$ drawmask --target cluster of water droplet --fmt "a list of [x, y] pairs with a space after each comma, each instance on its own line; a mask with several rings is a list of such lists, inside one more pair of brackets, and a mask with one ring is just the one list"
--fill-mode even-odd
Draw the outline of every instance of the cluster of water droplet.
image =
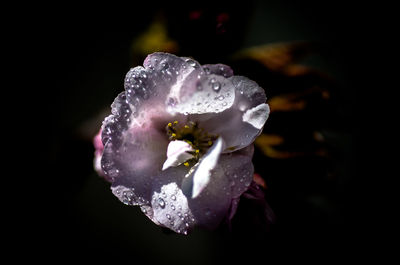
[[238, 163], [234, 164], [227, 163], [223, 165], [224, 170], [226, 178], [228, 179], [229, 183], [228, 187], [224, 187], [223, 189], [225, 193], [233, 198], [239, 197], [243, 192], [247, 189], [251, 182], [253, 174], [253, 166], [250, 159], [247, 161], [242, 161]]
[[[187, 204], [187, 200], [180, 190], [176, 190], [172, 191], [168, 188], [162, 189], [161, 193], [154, 193], [152, 200], [152, 205], [155, 216], [155, 218], [165, 226], [170, 228], [178, 233], [187, 234], [190, 229], [194, 226], [195, 220], [189, 209]], [[175, 185], [177, 184], [170, 184], [167, 186]]]
[[132, 205], [149, 206], [150, 202], [144, 198], [135, 194], [135, 189], [122, 186], [115, 186], [117, 187], [112, 187], [112, 191], [115, 196], [122, 202], [126, 205]]

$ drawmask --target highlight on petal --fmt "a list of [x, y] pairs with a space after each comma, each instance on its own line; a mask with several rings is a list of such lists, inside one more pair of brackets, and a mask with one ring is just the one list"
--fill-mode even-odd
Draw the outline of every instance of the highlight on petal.
[[242, 119], [243, 121], [248, 123], [252, 125], [254, 127], [261, 130], [265, 123], [268, 118], [270, 111], [268, 104], [263, 103], [253, 108], [249, 109], [243, 114]]
[[164, 162], [162, 170], [165, 170], [170, 167], [173, 166], [173, 167], [178, 166], [182, 164], [188, 160], [193, 158], [194, 156], [189, 152], [193, 152], [195, 151], [191, 145], [184, 141], [178, 140], [174, 140], [169, 143], [167, 150], [167, 160]]
[[223, 139], [219, 137], [212, 147], [204, 157], [204, 158], [200, 160], [199, 164], [193, 175], [193, 183], [192, 198], [196, 198], [206, 186], [209, 183], [211, 172], [216, 166], [220, 155], [223, 149]]

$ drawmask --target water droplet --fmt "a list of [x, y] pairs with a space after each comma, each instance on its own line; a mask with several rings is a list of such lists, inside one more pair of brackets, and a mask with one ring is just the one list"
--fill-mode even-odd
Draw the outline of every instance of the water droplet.
[[143, 207], [141, 207], [141, 211], [145, 214], [147, 214], [147, 210]]
[[168, 103], [167, 104], [172, 107], [176, 105], [177, 101], [176, 99], [171, 97], [171, 98], [168, 99]]
[[196, 86], [197, 90], [201, 91], [203, 88], [201, 83], [200, 82], [196, 84], [198, 85]]
[[224, 96], [222, 95], [216, 98], [221, 101], [224, 99]]
[[165, 207], [165, 201], [161, 198], [159, 198], [158, 201], [160, 207], [163, 208]]
[[168, 214], [166, 214], [167, 219], [170, 220], [171, 218], [172, 217]]
[[205, 67], [203, 68], [205, 73], [208, 74], [210, 73], [210, 69], [207, 67]]
[[169, 64], [165, 62], [163, 63], [162, 63], [161, 67], [162, 65], [162, 70], [165, 70], [169, 68]]
[[176, 209], [174, 205], [171, 205], [171, 209], [174, 210]]
[[227, 106], [227, 102], [223, 102], [222, 106], [223, 104], [223, 106]]
[[173, 226], [174, 224], [173, 220], [172, 222], [171, 220], [170, 225]]
[[174, 194], [173, 196], [172, 194], [171, 199], [175, 201], [176, 200], [176, 196]]
[[233, 177], [234, 178], [236, 179], [238, 177], [237, 174], [234, 174]]
[[217, 92], [219, 92], [221, 88], [221, 86], [219, 82], [216, 82], [212, 84], [212, 89]]
[[189, 223], [185, 223], [185, 226], [188, 227], [189, 227]]
[[191, 66], [195, 68], [197, 67], [197, 65], [195, 61], [191, 59], [187, 59], [189, 60], [186, 60], [186, 63]]
[[216, 82], [216, 79], [215, 78], [211, 78], [209, 83], [212, 84]]
[[182, 217], [182, 213], [180, 212], [179, 212], [176, 214], [180, 217]]
[[187, 230], [184, 230], [183, 233], [185, 235], [187, 235]]

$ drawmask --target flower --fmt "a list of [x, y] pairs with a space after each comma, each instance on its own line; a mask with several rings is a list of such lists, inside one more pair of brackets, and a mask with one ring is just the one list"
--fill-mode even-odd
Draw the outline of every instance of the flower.
[[222, 64], [202, 65], [190, 58], [179, 57], [166, 53], [154, 53], [145, 58], [144, 67], [139, 66], [131, 69], [125, 77], [125, 91], [119, 94], [111, 106], [112, 114], [103, 120], [101, 140], [104, 146], [101, 159], [101, 168], [106, 179], [110, 181], [113, 194], [126, 205], [136, 205], [156, 224], [170, 229], [178, 233], [186, 234], [196, 226], [214, 229], [228, 216], [232, 218], [240, 196], [247, 190], [252, 181], [254, 168], [252, 162], [254, 140], [260, 134], [269, 114], [265, 93], [256, 83], [243, 76], [234, 76], [231, 68]]

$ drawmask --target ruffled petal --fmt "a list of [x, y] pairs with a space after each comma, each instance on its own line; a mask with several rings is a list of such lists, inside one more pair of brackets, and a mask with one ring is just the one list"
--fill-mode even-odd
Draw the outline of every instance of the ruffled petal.
[[[129, 130], [125, 132], [122, 143], [118, 148], [114, 148], [112, 142], [108, 142], [104, 151], [102, 161], [103, 169], [108, 175], [112, 175], [113, 179], [112, 188], [122, 186], [131, 190], [135, 196], [132, 196], [132, 204], [144, 204], [143, 200], [149, 201], [151, 197], [151, 188], [155, 179], [161, 172], [163, 163], [167, 157], [165, 151], [167, 148], [168, 142], [165, 135], [155, 130], [139, 130], [136, 128], [133, 130]], [[115, 195], [123, 202], [125, 197], [114, 192]]]

